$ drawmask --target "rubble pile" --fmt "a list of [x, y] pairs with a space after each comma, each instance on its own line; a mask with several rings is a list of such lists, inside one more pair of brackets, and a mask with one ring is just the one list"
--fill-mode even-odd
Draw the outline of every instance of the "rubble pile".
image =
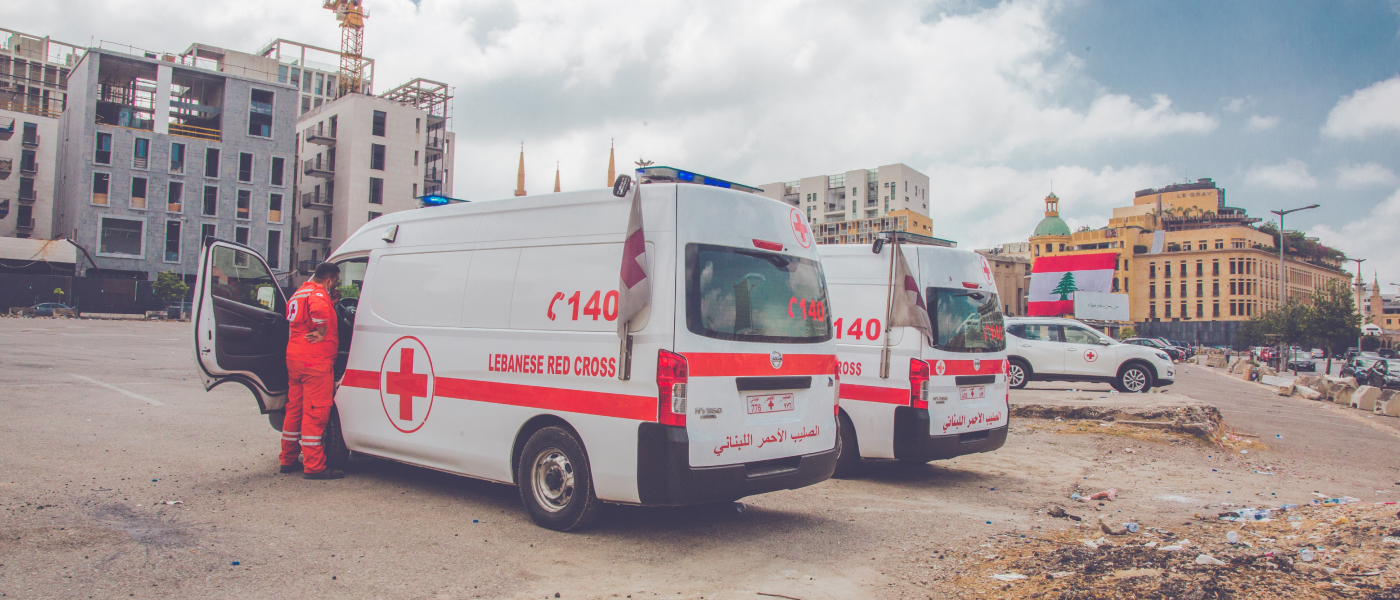
[[[1198, 515], [1195, 521], [1160, 527], [1085, 518], [1070, 529], [1054, 532], [1014, 533], [993, 537], [969, 558], [982, 559], [964, 567], [950, 583], [964, 593], [972, 591], [986, 598], [1010, 597], [1079, 600], [1119, 598], [1205, 599], [1228, 598], [1317, 598], [1400, 599], [1400, 514], [1395, 503], [1359, 504], [1348, 498], [1334, 498], [1299, 507], [1236, 510], [1218, 514]], [[1075, 517], [1061, 505], [1048, 508], [1048, 516]]]

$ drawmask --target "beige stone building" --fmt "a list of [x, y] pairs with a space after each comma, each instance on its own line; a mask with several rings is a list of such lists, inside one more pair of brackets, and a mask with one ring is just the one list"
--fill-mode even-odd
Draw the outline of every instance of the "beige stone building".
[[849, 243], [870, 243], [880, 232], [901, 231], [921, 237], [920, 242], [953, 247], [954, 242], [935, 238], [929, 212], [929, 177], [903, 164], [891, 164], [872, 169], [853, 170], [838, 174], [806, 177], [796, 181], [760, 185], [762, 195], [789, 203], [805, 213], [818, 243], [825, 244]]
[[1005, 316], [1027, 316], [1027, 297], [1030, 271], [1032, 263], [1030, 259], [1003, 251], [1006, 246], [1015, 246], [1011, 244], [1005, 244], [1000, 247], [988, 250], [977, 250], [988, 262], [992, 269], [994, 281], [1003, 305], [1002, 309]]
[[[1128, 292], [1131, 318], [1134, 323], [1239, 322], [1281, 305], [1279, 257], [1274, 235], [1255, 227], [1260, 219], [1249, 217], [1244, 210], [1225, 205], [1225, 191], [1208, 178], [1195, 182], [1136, 192], [1132, 205], [1116, 208], [1107, 226], [1072, 232], [1059, 216], [1059, 199], [1053, 194], [1047, 197], [1045, 217], [1029, 239], [1032, 257], [1115, 252], [1118, 256], [1111, 292]], [[1305, 258], [1289, 249], [1285, 298], [1307, 301], [1313, 292], [1333, 281], [1349, 284], [1339, 258]], [[1210, 343], [1230, 343], [1234, 335], [1221, 328], [1205, 328], [1222, 334]]]

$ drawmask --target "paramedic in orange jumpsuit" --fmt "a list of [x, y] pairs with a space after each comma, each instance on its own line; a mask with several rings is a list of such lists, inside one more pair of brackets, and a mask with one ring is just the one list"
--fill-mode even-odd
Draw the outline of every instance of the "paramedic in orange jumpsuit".
[[[280, 458], [280, 473], [304, 472], [305, 479], [337, 479], [345, 476], [342, 471], [327, 468], [322, 442], [333, 401], [334, 376], [333, 370], [338, 348], [338, 322], [332, 294], [339, 284], [339, 267], [330, 263], [321, 263], [316, 269], [314, 276], [300, 287], [288, 302], [289, 339], [286, 354], [289, 384]], [[298, 461], [298, 453], [303, 456], [304, 463]]]

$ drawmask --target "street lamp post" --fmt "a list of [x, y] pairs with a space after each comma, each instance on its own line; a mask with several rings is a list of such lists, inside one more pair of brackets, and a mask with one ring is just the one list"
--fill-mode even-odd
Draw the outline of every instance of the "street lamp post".
[[[1356, 288], [1356, 299], [1358, 316], [1364, 315], [1364, 311], [1362, 307], [1364, 300], [1363, 294], [1365, 285], [1360, 270], [1360, 264], [1368, 259], [1359, 259], [1351, 258], [1347, 260], [1355, 262], [1358, 270], [1356, 283], [1354, 287]], [[1359, 335], [1357, 348], [1359, 350], [1363, 333]], [[1330, 367], [1330, 358], [1329, 360], [1329, 369]]]
[[1286, 237], [1284, 225], [1284, 218], [1287, 214], [1304, 210], [1319, 208], [1319, 204], [1315, 203], [1307, 206], [1293, 209], [1288, 209], [1274, 210], [1270, 212], [1279, 216], [1279, 248], [1280, 270], [1280, 282], [1279, 286], [1280, 292], [1278, 300], [1280, 308], [1286, 301], [1286, 290], [1287, 274], [1284, 259], [1286, 244]]

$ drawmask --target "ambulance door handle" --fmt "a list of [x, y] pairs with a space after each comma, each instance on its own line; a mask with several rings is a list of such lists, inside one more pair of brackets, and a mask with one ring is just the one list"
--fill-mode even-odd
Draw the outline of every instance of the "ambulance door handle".
[[1027, 347], [1027, 348], [1031, 347], [1031, 344], [1021, 344], [1021, 347]]

